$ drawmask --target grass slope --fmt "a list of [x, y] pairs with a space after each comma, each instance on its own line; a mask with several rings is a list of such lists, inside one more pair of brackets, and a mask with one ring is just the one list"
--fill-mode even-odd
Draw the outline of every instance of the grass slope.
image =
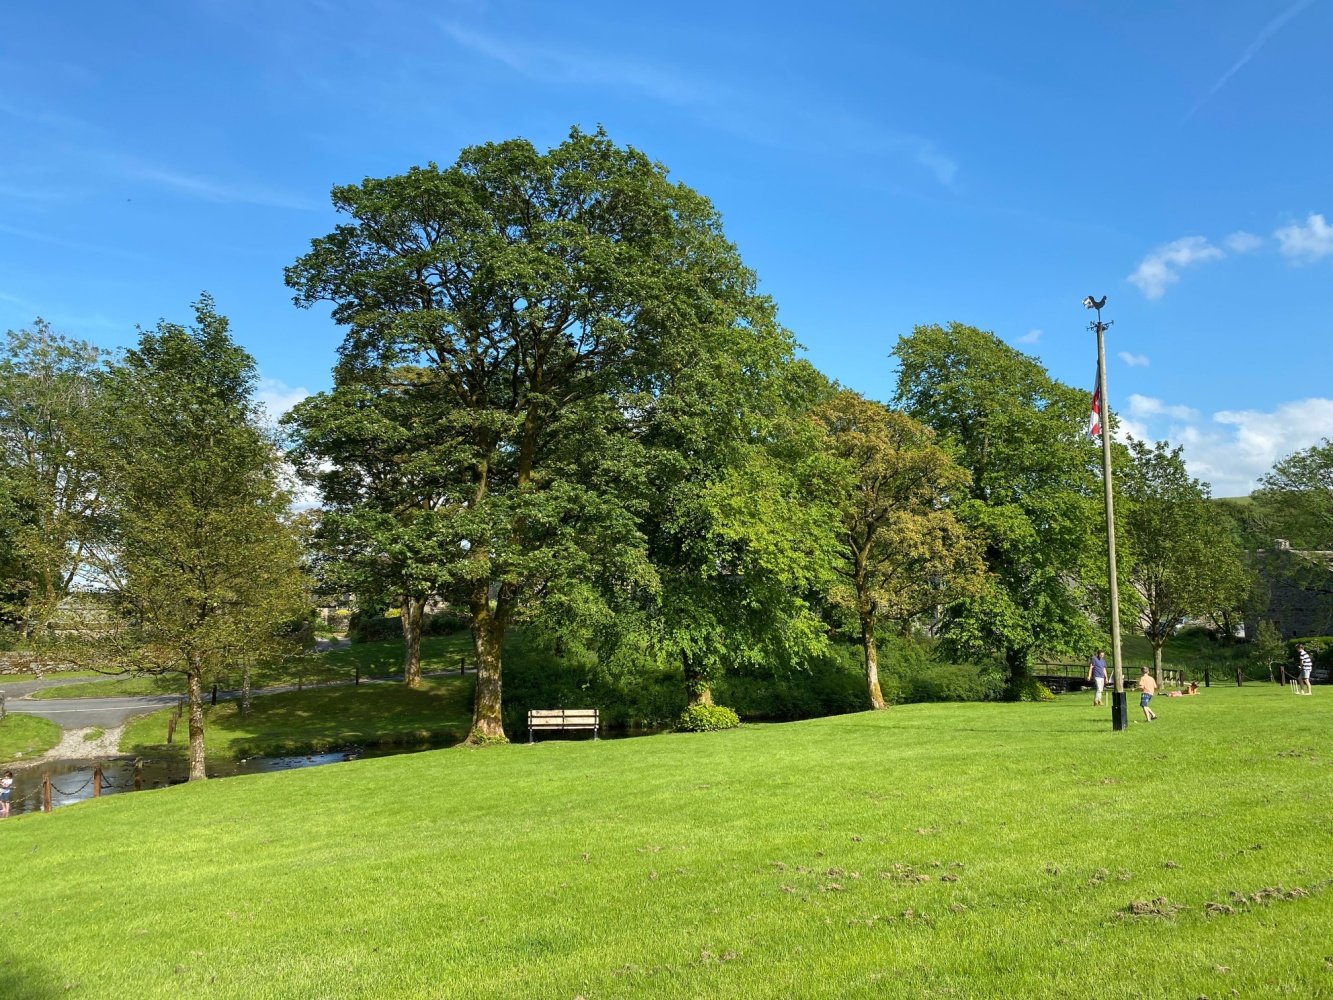
[[1217, 688], [1193, 699], [1162, 699], [1161, 721], [1115, 734], [1085, 696], [1045, 704], [929, 705], [713, 734], [443, 751], [115, 796], [0, 823], [0, 863], [8, 875], [0, 917], [0, 995], [18, 997], [436, 998], [789, 997], [1246, 997], [1333, 994], [1327, 928], [1333, 917], [1333, 697], [1296, 698], [1275, 687]]
[[[400, 640], [351, 646], [320, 653], [314, 653], [277, 664], [257, 664], [252, 671], [252, 688], [353, 681], [359, 671], [361, 678], [373, 676], [402, 676], [403, 647]], [[184, 694], [185, 678], [176, 674], [119, 676], [40, 690], [31, 696], [40, 699], [98, 698], [174, 694]], [[471, 639], [466, 633], [453, 636], [425, 638], [422, 643], [422, 668], [425, 673], [457, 668], [460, 656], [471, 662]], [[240, 672], [232, 669], [218, 678], [220, 689], [238, 690], [241, 685]], [[81, 675], [62, 672], [61, 677]]]
[[[316, 752], [356, 745], [417, 744], [428, 741], [460, 741], [466, 737], [471, 721], [473, 677], [446, 677], [427, 680], [420, 689], [412, 690], [397, 682], [369, 683], [274, 694], [254, 699], [250, 713], [242, 717], [236, 700], [204, 708], [206, 756], [215, 759]], [[130, 720], [119, 744], [122, 753], [162, 757], [169, 754], [184, 756], [189, 742], [184, 717], [178, 725], [175, 744], [164, 744], [171, 708]]]
[[34, 716], [9, 712], [0, 724], [0, 763], [29, 760], [44, 753], [59, 742], [61, 735], [60, 727], [53, 722]]

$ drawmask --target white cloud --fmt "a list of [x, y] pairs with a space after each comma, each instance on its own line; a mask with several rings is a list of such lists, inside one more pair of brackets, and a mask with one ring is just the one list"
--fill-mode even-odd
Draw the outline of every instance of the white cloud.
[[1138, 355], [1124, 351], [1120, 351], [1117, 356], [1126, 364], [1131, 367], [1145, 367], [1150, 364], [1149, 357], [1140, 354]]
[[1227, 236], [1223, 241], [1227, 248], [1233, 252], [1240, 254], [1252, 252], [1260, 248], [1265, 242], [1262, 237], [1245, 231], [1237, 231]]
[[261, 376], [256, 396], [271, 418], [276, 421], [297, 404], [312, 394], [309, 390], [303, 387], [292, 387], [279, 380]]
[[1279, 459], [1309, 447], [1327, 436], [1333, 423], [1333, 399], [1314, 398], [1283, 403], [1272, 410], [1217, 411], [1206, 420], [1190, 407], [1169, 405], [1151, 397], [1131, 396], [1124, 425], [1132, 425], [1132, 435], [1144, 441], [1163, 440], [1182, 446], [1189, 473], [1211, 485], [1214, 496], [1241, 496], [1249, 494]]
[[1158, 399], [1137, 394], [1131, 394], [1129, 398], [1129, 411], [1132, 417], [1144, 419], [1156, 416], [1165, 416], [1184, 421], [1196, 421], [1199, 417], [1199, 411], [1183, 405], [1166, 404]]
[[1179, 271], [1186, 267], [1224, 257], [1225, 253], [1202, 236], [1192, 236], [1179, 239], [1155, 249], [1144, 258], [1128, 280], [1139, 288], [1148, 299], [1159, 299], [1168, 287], [1180, 280]]
[[1322, 214], [1311, 213], [1303, 224], [1293, 224], [1280, 228], [1273, 233], [1274, 237], [1279, 243], [1280, 252], [1290, 259], [1300, 262], [1312, 262], [1326, 256], [1333, 255], [1333, 226], [1329, 225]]
[[1043, 332], [1041, 329], [1032, 329], [1027, 333], [1019, 336], [1014, 339], [1014, 343], [1021, 344], [1036, 344], [1040, 339]]

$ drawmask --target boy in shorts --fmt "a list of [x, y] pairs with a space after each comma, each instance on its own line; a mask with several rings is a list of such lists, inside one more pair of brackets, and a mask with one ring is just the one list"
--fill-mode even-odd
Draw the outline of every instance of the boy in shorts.
[[1140, 703], [1147, 722], [1155, 721], [1157, 717], [1150, 707], [1150, 703], [1157, 689], [1157, 683], [1146, 665], [1139, 680]]

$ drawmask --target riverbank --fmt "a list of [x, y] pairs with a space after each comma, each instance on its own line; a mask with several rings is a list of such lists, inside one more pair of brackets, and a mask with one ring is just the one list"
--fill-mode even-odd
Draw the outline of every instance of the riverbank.
[[[213, 761], [322, 752], [353, 746], [364, 747], [423, 744], [448, 745], [465, 739], [471, 722], [472, 676], [429, 677], [419, 689], [410, 689], [400, 682], [348, 684], [266, 695], [255, 699], [250, 712], [242, 716], [238, 701], [226, 701], [204, 709], [206, 757]], [[117, 748], [121, 754], [162, 757], [185, 756], [189, 750], [186, 718], [179, 720], [173, 744], [165, 741], [172, 709], [164, 709], [129, 721]]]

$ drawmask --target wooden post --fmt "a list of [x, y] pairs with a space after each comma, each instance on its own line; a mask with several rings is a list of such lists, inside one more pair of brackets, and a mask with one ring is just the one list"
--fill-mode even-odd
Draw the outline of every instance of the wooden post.
[[465, 674], [465, 656], [460, 655], [460, 659], [459, 668], [460, 676]]
[[218, 686], [215, 682], [212, 686], [211, 695], [211, 705], [215, 707], [217, 704]]
[[51, 778], [49, 772], [43, 775], [42, 794], [42, 811], [48, 813], [52, 811], [52, 791]]
[[133, 787], [136, 792], [142, 790], [142, 776], [143, 760], [141, 756], [135, 759], [134, 768], [134, 772]]
[[4, 721], [6, 714], [6, 707], [5, 703], [6, 699], [6, 695], [4, 690], [0, 689], [0, 721]]
[[354, 686], [359, 686], [361, 678], [360, 675], [359, 662], [354, 663]]
[[102, 764], [100, 761], [95, 764], [92, 781], [92, 794], [95, 799], [101, 796], [103, 781], [103, 771]]
[[174, 741], [174, 737], [178, 722], [179, 716], [174, 714], [169, 718], [166, 742], [171, 745]]

